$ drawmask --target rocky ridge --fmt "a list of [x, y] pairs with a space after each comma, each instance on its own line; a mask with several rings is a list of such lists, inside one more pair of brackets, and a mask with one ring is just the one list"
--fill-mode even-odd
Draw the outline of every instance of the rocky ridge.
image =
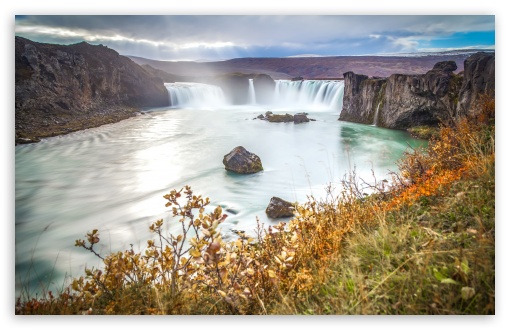
[[143, 107], [153, 107], [169, 105], [168, 93], [161, 78], [155, 76], [128, 58], [120, 55], [115, 51], [102, 45], [94, 46], [84, 42], [71, 45], [59, 45], [39, 43], [15, 36], [15, 135], [16, 143], [36, 142], [40, 138], [58, 135], [118, 121], [132, 116]]

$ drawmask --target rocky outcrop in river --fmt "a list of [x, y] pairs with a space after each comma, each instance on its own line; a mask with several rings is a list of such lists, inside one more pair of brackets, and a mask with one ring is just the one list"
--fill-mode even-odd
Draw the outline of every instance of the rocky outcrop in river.
[[166, 106], [169, 102], [168, 93], [161, 78], [156, 77], [128, 58], [120, 55], [115, 51], [102, 45], [94, 46], [84, 42], [71, 45], [60, 45], [37, 43], [21, 37], [15, 37], [15, 123], [16, 143], [34, 142], [43, 137], [54, 136], [118, 121], [130, 117], [143, 107]]
[[345, 83], [343, 106], [339, 119], [347, 121], [369, 124], [396, 129], [406, 129], [410, 127], [425, 125], [432, 126], [461, 114], [467, 113], [469, 109], [474, 109], [474, 105], [482, 93], [494, 93], [495, 77], [495, 53], [477, 53], [465, 60], [463, 73], [455, 74], [458, 65], [453, 61], [445, 61], [437, 63], [430, 71], [421, 75], [412, 75], [394, 74], [387, 78], [370, 77], [349, 72], [344, 73]]
[[285, 123], [292, 122], [296, 124], [304, 123], [312, 121], [316, 121], [315, 119], [309, 118], [307, 113], [299, 113], [292, 115], [287, 113], [285, 114], [274, 114], [270, 111], [266, 111], [265, 115], [260, 114], [260, 115], [252, 119], [258, 119], [267, 121], [273, 123]]

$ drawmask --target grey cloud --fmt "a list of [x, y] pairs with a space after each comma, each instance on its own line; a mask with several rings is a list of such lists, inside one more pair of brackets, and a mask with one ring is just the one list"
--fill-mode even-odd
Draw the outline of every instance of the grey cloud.
[[[495, 16], [389, 16], [385, 15], [359, 16], [276, 16], [272, 15], [262, 16], [233, 15], [221, 16], [210, 15], [180, 16], [112, 16], [34, 16], [20, 17], [16, 19], [16, 26], [20, 29], [27, 26], [43, 26], [64, 29], [91, 36], [98, 36], [94, 41], [100, 44], [102, 36], [104, 43], [115, 49], [114, 45], [121, 45], [121, 49], [117, 49], [120, 53], [141, 52], [141, 44], [136, 44], [137, 39], [159, 43], [159, 50], [154, 50], [155, 45], [146, 45], [148, 53], [191, 55], [201, 48], [181, 50], [174, 46], [193, 42], [197, 43], [214, 42], [233, 43], [230, 51], [225, 46], [222, 50], [201, 49], [209, 54], [224, 53], [238, 53], [243, 50], [249, 54], [250, 49], [258, 49], [266, 47], [280, 47], [284, 44], [296, 50], [316, 49], [326, 52], [330, 49], [333, 53], [340, 46], [352, 44], [356, 40], [359, 45], [359, 51], [369, 52], [368, 45], [376, 45], [375, 51], [398, 51], [392, 40], [401, 37], [445, 36], [455, 32], [474, 31], [490, 31], [495, 29]], [[58, 40], [58, 36], [40, 35], [47, 40]], [[116, 36], [124, 38], [123, 42], [111, 39]], [[368, 37], [371, 35], [382, 36], [378, 40]], [[37, 37], [37, 33], [32, 30], [32, 36]]]

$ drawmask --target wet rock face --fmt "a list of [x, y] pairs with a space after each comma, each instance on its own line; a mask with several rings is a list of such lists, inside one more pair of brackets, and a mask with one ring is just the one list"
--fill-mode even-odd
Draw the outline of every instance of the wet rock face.
[[255, 154], [248, 151], [242, 146], [238, 146], [226, 155], [224, 156], [223, 161], [226, 170], [241, 174], [247, 174], [256, 173], [262, 171], [263, 167], [260, 158]]
[[40, 137], [53, 136], [117, 121], [133, 116], [139, 108], [169, 105], [168, 93], [161, 78], [156, 77], [128, 58], [120, 55], [115, 51], [104, 46], [94, 46], [84, 42], [71, 45], [58, 45], [33, 42], [25, 38], [15, 37], [15, 105], [16, 139], [20, 141], [30, 139], [35, 141]]
[[268, 206], [266, 209], [266, 214], [271, 218], [279, 218], [290, 217], [294, 216], [294, 206], [293, 204], [278, 197], [272, 197]]
[[371, 124], [374, 122], [375, 115], [378, 105], [380, 108], [380, 97], [384, 92], [383, 88], [386, 86], [386, 79], [380, 78], [369, 78], [368, 76], [356, 74], [352, 72], [344, 73], [345, 83], [344, 91], [343, 108], [340, 116], [340, 120], [360, 123]]

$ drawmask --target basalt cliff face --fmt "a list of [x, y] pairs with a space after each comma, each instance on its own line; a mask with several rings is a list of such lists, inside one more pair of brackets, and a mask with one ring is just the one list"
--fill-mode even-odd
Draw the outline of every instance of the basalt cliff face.
[[16, 143], [25, 143], [37, 141], [42, 137], [54, 136], [118, 121], [130, 117], [143, 107], [166, 106], [169, 102], [168, 93], [161, 78], [155, 76], [128, 58], [120, 55], [115, 51], [103, 46], [94, 46], [84, 42], [72, 45], [58, 45], [38, 43], [16, 36], [15, 41], [15, 123]]
[[432, 126], [470, 111], [475, 111], [475, 105], [480, 95], [486, 93], [494, 95], [495, 91], [495, 53], [476, 53], [465, 60], [464, 65], [465, 71], [458, 74], [453, 73], [457, 68], [455, 61], [446, 61], [437, 63], [433, 69], [422, 75], [412, 75], [394, 74], [387, 78], [370, 77], [349, 72], [344, 73], [345, 87], [342, 111], [339, 120], [368, 124], [374, 124], [378, 126], [396, 129], [406, 129], [410, 127], [423, 125]]
[[486, 93], [493, 96], [495, 92], [495, 55], [489, 56], [485, 53], [477, 53], [465, 60], [464, 81], [459, 94], [459, 103], [457, 109], [458, 113], [465, 114], [475, 111], [475, 106], [478, 95]]

